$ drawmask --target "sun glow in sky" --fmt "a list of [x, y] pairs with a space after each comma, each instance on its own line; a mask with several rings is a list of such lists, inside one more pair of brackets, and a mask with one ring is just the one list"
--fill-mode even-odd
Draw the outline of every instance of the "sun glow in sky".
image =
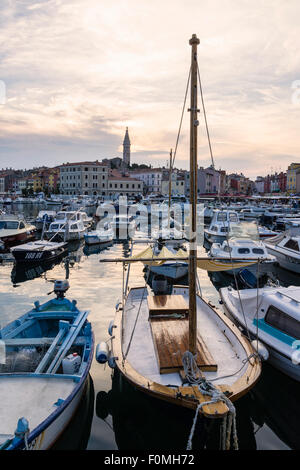
[[[0, 23], [1, 58], [0, 79], [6, 84], [6, 100], [0, 107], [0, 167], [29, 168], [46, 164], [52, 166], [69, 161], [91, 160], [121, 156], [125, 127], [128, 126], [132, 145], [132, 162], [166, 166], [170, 149], [175, 146], [190, 63], [190, 48], [188, 41], [195, 32], [201, 40], [198, 52], [207, 116], [216, 166], [229, 172], [238, 171], [252, 177], [286, 169], [289, 163], [299, 161], [300, 135], [299, 129], [300, 101], [297, 91], [297, 82], [300, 78], [300, 40], [299, 27], [300, 5], [297, 0], [150, 0], [39, 0], [2, 0], [0, 7]], [[186, 111], [175, 164], [180, 168], [189, 168], [189, 117]], [[198, 162], [201, 167], [211, 164], [202, 113], [200, 130]]]

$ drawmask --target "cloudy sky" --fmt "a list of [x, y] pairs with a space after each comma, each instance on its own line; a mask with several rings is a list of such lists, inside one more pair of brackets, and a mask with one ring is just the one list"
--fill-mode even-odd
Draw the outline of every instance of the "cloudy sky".
[[[132, 143], [132, 162], [165, 166], [171, 148], [175, 148], [190, 63], [189, 39], [194, 32], [200, 37], [199, 62], [206, 108], [216, 168], [241, 172], [252, 177], [286, 169], [290, 162], [300, 161], [300, 4], [297, 0], [30, 0], [0, 0], [0, 28], [1, 54], [0, 79], [6, 88], [6, 98], [0, 97], [0, 167], [29, 168], [46, 164], [52, 166], [68, 161], [93, 160], [122, 155], [122, 142], [127, 125]], [[189, 169], [188, 113], [186, 111], [175, 163], [177, 167]], [[202, 113], [199, 140], [199, 166], [209, 166], [210, 159]]]

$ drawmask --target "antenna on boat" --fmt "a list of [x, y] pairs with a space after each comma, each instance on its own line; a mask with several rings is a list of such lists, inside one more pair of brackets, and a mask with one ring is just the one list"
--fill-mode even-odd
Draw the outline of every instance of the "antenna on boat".
[[194, 356], [197, 351], [197, 317], [196, 294], [197, 288], [196, 284], [197, 270], [197, 216], [196, 212], [197, 204], [197, 129], [199, 124], [198, 115], [199, 110], [197, 106], [197, 73], [198, 69], [197, 60], [197, 47], [201, 42], [194, 33], [189, 42], [192, 48], [191, 55], [191, 103], [189, 111], [190, 113], [190, 208], [192, 216], [191, 221], [189, 248], [189, 350]]

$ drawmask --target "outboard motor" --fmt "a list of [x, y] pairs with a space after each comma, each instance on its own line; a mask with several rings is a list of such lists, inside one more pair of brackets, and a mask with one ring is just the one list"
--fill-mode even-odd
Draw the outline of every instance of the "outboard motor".
[[54, 284], [54, 292], [56, 295], [58, 299], [63, 299], [67, 290], [69, 289], [69, 282], [66, 280], [61, 280], [63, 281], [56, 280]]

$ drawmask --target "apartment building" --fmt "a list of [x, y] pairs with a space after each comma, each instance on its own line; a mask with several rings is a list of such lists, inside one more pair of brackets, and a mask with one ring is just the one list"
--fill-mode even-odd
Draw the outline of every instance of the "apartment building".
[[60, 180], [60, 190], [62, 194], [75, 195], [107, 195], [109, 170], [108, 166], [105, 164], [97, 160], [93, 162], [87, 161], [83, 162], [69, 163], [64, 164], [59, 167], [60, 171], [59, 182]]

